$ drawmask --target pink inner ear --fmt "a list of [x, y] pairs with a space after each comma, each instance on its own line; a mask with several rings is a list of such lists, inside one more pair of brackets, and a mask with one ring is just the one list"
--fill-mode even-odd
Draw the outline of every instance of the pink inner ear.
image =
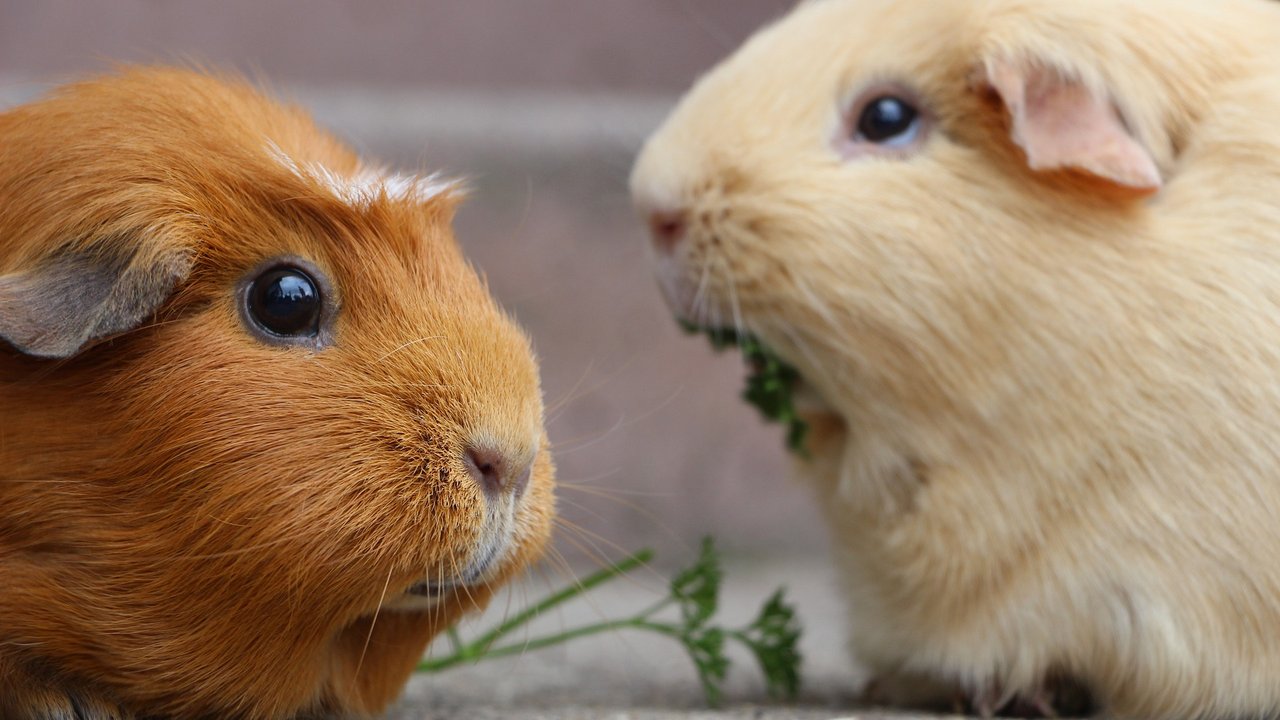
[[1076, 168], [1120, 185], [1144, 191], [1158, 191], [1162, 183], [1159, 171], [1150, 153], [1132, 137], [1115, 108], [1109, 101], [1094, 94], [1080, 82], [1064, 79], [1051, 70], [1042, 68], [1022, 68], [1007, 62], [995, 62], [988, 66], [988, 79], [1008, 108], [1013, 120], [1013, 139], [1026, 153], [1029, 166], [1035, 170]]

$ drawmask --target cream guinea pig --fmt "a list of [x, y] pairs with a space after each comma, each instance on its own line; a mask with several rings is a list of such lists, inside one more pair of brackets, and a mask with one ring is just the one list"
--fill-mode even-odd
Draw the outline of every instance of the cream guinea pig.
[[1125, 717], [1220, 718], [1272, 716], [1280, 711], [1280, 16], [1280, 3], [1249, 0], [810, 0], [758, 35], [696, 85], [644, 148], [632, 175], [633, 198], [651, 225], [657, 274], [673, 309], [683, 320], [710, 328], [730, 325], [755, 335], [798, 369], [811, 435], [798, 471], [816, 487], [831, 526], [856, 658], [905, 703], [957, 688], [987, 713], [1016, 698], [1044, 710], [1059, 680], [1085, 686], [1104, 711]]
[[240, 81], [169, 69], [132, 69], [65, 88], [0, 116], [0, 717], [10, 719], [363, 717], [377, 713], [395, 699], [430, 639], [467, 611], [484, 605], [495, 587], [539, 555], [551, 526], [553, 470], [545, 435], [537, 366], [527, 338], [497, 306], [454, 242], [449, 224], [460, 195], [454, 185], [432, 178], [393, 175], [366, 164], [297, 110], [272, 103]]

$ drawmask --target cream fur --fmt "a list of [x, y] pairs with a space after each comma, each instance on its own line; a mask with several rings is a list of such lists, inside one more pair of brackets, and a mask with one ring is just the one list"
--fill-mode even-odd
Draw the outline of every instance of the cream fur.
[[[1029, 693], [1053, 670], [1087, 682], [1109, 711], [1125, 717], [1244, 717], [1280, 713], [1280, 7], [1258, 0], [826, 0], [805, 3], [703, 78], [646, 146], [633, 175], [633, 191], [643, 211], [684, 212], [690, 227], [674, 254], [657, 255], [659, 279], [678, 313], [707, 325], [737, 323], [757, 334], [800, 368], [815, 398], [812, 458], [797, 465], [822, 495], [836, 539], [856, 656], [880, 674], [919, 674], [969, 689]], [[1008, 114], [981, 79], [996, 62], [1051, 69], [1112, 103], [1162, 176], [1160, 192], [1146, 197], [1074, 171], [1034, 172], [1011, 137]], [[846, 106], [868, 86], [901, 84], [919, 98], [932, 126], [922, 148], [904, 157], [841, 156]]]

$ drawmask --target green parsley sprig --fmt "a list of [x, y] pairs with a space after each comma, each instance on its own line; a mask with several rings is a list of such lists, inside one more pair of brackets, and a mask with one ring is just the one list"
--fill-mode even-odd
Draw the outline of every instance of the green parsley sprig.
[[682, 321], [681, 326], [687, 334], [704, 334], [717, 352], [732, 348], [739, 348], [750, 370], [742, 396], [745, 401], [757, 408], [766, 419], [783, 424], [787, 429], [786, 443], [789, 450], [801, 455], [805, 454], [804, 443], [809, 427], [799, 416], [793, 402], [792, 393], [801, 376], [795, 368], [784, 361], [752, 335], [739, 332], [731, 328], [704, 328]]
[[631, 617], [586, 625], [548, 636], [505, 644], [499, 642], [535, 618], [564, 603], [650, 562], [654, 553], [646, 548], [608, 567], [581, 578], [470, 641], [464, 643], [455, 629], [449, 630], [453, 653], [421, 662], [417, 669], [422, 672], [437, 672], [465, 663], [524, 653], [587, 635], [627, 629], [655, 632], [680, 641], [696, 668], [708, 705], [717, 706], [722, 698], [722, 686], [731, 663], [724, 649], [729, 639], [746, 646], [761, 668], [770, 697], [792, 699], [798, 694], [802, 659], [797, 646], [801, 631], [793, 607], [786, 602], [783, 589], [775, 591], [752, 622], [740, 628], [725, 628], [712, 622], [718, 607], [722, 574], [718, 555], [710, 538], [704, 539], [698, 561], [671, 578], [668, 597]]

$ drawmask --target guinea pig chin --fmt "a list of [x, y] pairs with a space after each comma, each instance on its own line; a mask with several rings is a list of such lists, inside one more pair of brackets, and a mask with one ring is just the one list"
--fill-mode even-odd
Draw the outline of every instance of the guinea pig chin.
[[703, 299], [697, 291], [697, 284], [687, 279], [684, 263], [670, 256], [662, 256], [654, 259], [653, 264], [655, 278], [669, 309], [680, 321], [695, 324], [701, 324], [695, 316], [703, 313]]
[[744, 211], [739, 197], [731, 196], [717, 183], [671, 183], [668, 178], [638, 172], [632, 179], [635, 208], [648, 224], [650, 259], [655, 278], [669, 307], [681, 322], [703, 327], [716, 328], [742, 324], [740, 298], [736, 290], [743, 270], [739, 249], [755, 244], [758, 227]]
[[411, 611], [430, 609], [448, 597], [456, 594], [467, 595], [472, 588], [494, 580], [500, 573], [505, 560], [517, 543], [520, 533], [518, 513], [519, 498], [503, 499], [488, 503], [483, 526], [465, 564], [456, 568], [441, 568], [428, 572], [399, 595], [383, 603], [383, 608], [388, 610]]
[[713, 241], [704, 242], [703, 237], [692, 237], [682, 246], [666, 253], [657, 252], [651, 260], [655, 278], [668, 307], [679, 322], [710, 329], [741, 325], [742, 321], [742, 307], [735, 301], [734, 276], [727, 260], [714, 254], [705, 246], [718, 244]]

